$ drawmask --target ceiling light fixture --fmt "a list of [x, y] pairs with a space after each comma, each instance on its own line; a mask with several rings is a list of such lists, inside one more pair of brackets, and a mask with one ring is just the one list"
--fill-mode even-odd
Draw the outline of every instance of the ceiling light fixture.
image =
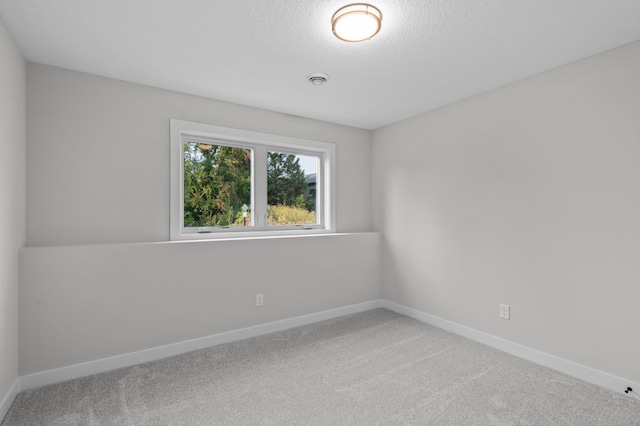
[[343, 41], [352, 42], [357, 42], [370, 39], [380, 31], [381, 27], [382, 14], [379, 9], [371, 5], [362, 3], [358, 3], [345, 6], [336, 11], [332, 18], [332, 30], [335, 36]]

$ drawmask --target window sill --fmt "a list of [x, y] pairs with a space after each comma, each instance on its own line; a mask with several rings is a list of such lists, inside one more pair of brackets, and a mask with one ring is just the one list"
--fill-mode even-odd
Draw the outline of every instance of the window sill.
[[247, 235], [229, 237], [194, 239], [153, 241], [143, 242], [116, 242], [94, 243], [82, 243], [74, 244], [27, 246], [23, 247], [20, 251], [33, 251], [62, 249], [60, 250], [79, 248], [102, 248], [115, 247], [152, 246], [168, 246], [177, 245], [207, 243], [230, 242], [234, 241], [243, 242], [261, 240], [289, 240], [297, 239], [345, 237], [379, 233], [375, 231], [343, 232], [334, 232], [323, 230], [314, 230], [314, 233], [305, 233], [278, 235], [270, 234], [266, 236], [264, 232], [256, 236], [249, 236]]
[[293, 230], [256, 231], [232, 232], [217, 232], [197, 234], [183, 234], [169, 242], [179, 242], [216, 241], [227, 241], [276, 238], [285, 238], [302, 237], [328, 235], [335, 235], [336, 231], [323, 229], [312, 229], [302, 230], [297, 229]]

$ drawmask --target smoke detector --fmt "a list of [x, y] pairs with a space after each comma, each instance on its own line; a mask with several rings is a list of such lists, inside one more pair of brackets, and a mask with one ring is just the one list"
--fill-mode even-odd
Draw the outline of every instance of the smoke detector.
[[308, 81], [313, 85], [319, 86], [324, 84], [328, 81], [329, 77], [328, 75], [321, 73], [312, 73], [307, 76]]

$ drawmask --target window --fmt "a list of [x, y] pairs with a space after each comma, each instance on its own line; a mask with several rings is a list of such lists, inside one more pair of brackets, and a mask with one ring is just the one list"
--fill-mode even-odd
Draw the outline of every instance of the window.
[[334, 179], [335, 145], [327, 143], [241, 130], [179, 120], [171, 120], [171, 239], [176, 240], [265, 235], [281, 235], [332, 232], [334, 220]]

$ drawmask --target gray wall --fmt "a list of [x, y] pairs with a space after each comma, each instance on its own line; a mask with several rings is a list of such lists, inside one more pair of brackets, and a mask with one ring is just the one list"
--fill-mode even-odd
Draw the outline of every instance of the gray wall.
[[25, 243], [25, 62], [2, 23], [0, 21], [0, 402], [17, 379], [18, 371], [18, 251]]
[[[20, 318], [20, 376], [165, 345], [243, 328], [379, 299], [379, 233], [359, 233], [287, 238], [147, 244], [115, 244], [29, 248], [23, 250], [21, 260]], [[259, 293], [264, 294], [264, 306], [256, 309], [254, 296]]]
[[[378, 299], [381, 293], [379, 235], [361, 231], [371, 231], [370, 132], [362, 130], [246, 107], [30, 63], [27, 67], [27, 248], [22, 250], [20, 285], [20, 375], [25, 375], [278, 320]], [[337, 235], [203, 242], [169, 242], [169, 118], [187, 120], [336, 143]], [[264, 292], [265, 306], [256, 310], [254, 296]]]
[[[635, 43], [377, 130], [373, 134], [374, 228], [383, 234], [383, 298], [630, 380], [639, 381], [640, 257], [640, 41]], [[498, 319], [498, 304], [511, 304], [512, 321]]]
[[27, 69], [28, 176], [27, 181], [27, 238], [29, 246], [168, 241], [169, 234], [169, 119], [173, 118], [314, 140], [335, 143], [337, 159], [336, 174], [339, 181], [336, 200], [338, 233], [371, 230], [370, 206], [370, 132], [358, 129], [202, 98], [66, 70], [29, 63]]
[[[370, 132], [33, 64], [27, 64], [27, 248], [23, 250], [20, 292], [21, 375], [383, 297], [395, 302], [634, 381], [640, 381], [637, 365], [640, 286], [640, 186], [640, 126], [640, 43], [636, 43], [374, 131], [370, 152]], [[337, 227], [340, 232], [382, 231], [382, 248], [375, 233], [265, 240], [167, 243], [169, 228], [168, 118], [176, 118], [330, 142], [337, 144]], [[512, 305], [512, 321], [498, 319], [498, 303]], [[252, 299], [257, 292], [265, 293], [266, 307], [256, 311]], [[258, 259], [255, 268], [246, 268], [241, 256]], [[383, 251], [382, 275], [377, 260]]]

